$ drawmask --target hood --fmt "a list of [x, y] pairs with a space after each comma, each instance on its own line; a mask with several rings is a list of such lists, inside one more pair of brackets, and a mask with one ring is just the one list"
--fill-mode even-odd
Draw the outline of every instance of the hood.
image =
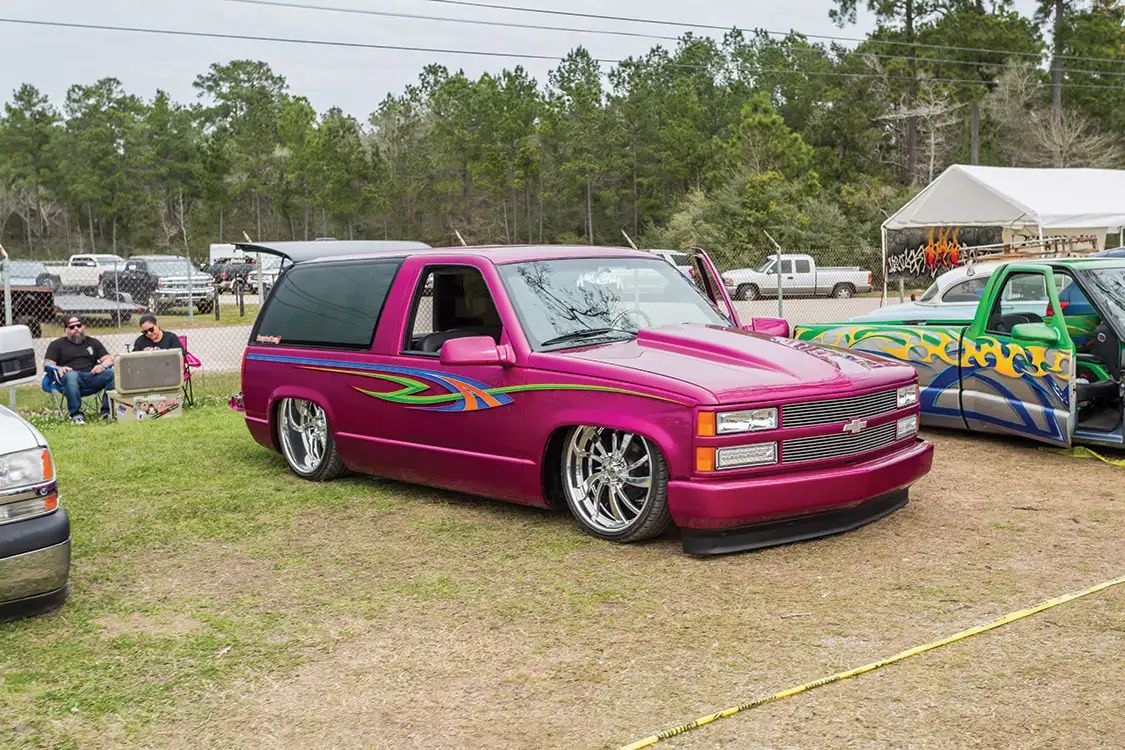
[[45, 440], [38, 430], [25, 420], [16, 414], [3, 407], [0, 407], [0, 455], [47, 445]]
[[912, 367], [837, 348], [717, 326], [677, 325], [642, 331], [633, 340], [560, 353], [565, 360], [611, 366], [616, 370], [615, 379], [622, 379], [621, 368], [635, 372], [642, 384], [651, 383], [654, 376], [710, 391], [718, 403], [742, 403], [789, 398], [817, 397], [861, 389], [873, 389], [911, 382], [916, 374]]
[[961, 321], [969, 323], [974, 319], [979, 303], [975, 302], [934, 304], [920, 304], [913, 301], [877, 308], [869, 312], [849, 318], [849, 322], [892, 322], [922, 320]]

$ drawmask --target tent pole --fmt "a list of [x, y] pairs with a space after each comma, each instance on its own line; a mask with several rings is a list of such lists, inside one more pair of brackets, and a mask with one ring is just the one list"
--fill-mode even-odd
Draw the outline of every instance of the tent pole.
[[882, 294], [880, 304], [880, 308], [886, 304], [887, 290], [887, 245], [888, 235], [885, 223], [881, 227], [882, 260], [883, 268], [883, 277]]

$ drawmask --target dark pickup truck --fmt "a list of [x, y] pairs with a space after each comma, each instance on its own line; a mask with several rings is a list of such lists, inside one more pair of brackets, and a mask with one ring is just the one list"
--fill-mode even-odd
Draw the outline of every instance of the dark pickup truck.
[[142, 304], [151, 312], [158, 314], [174, 308], [194, 305], [200, 313], [210, 313], [214, 308], [217, 293], [214, 281], [211, 276], [197, 269], [187, 258], [176, 256], [147, 255], [129, 257], [121, 272], [108, 271], [103, 275], [98, 287], [98, 296], [105, 298], [114, 298], [116, 294], [125, 293]]
[[246, 260], [235, 258], [228, 259], [221, 259], [204, 267], [204, 271], [212, 276], [215, 285], [220, 292], [236, 292], [240, 289], [248, 289], [248, 277], [254, 273], [256, 268], [254, 263]]

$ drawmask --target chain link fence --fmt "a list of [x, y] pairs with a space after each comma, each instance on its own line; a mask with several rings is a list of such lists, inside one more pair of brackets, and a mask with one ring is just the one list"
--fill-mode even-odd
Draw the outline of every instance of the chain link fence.
[[[100, 340], [113, 355], [129, 352], [140, 335], [139, 320], [146, 312], [156, 315], [162, 329], [184, 337], [187, 349], [203, 364], [192, 374], [195, 399], [214, 397], [225, 399], [240, 389], [241, 360], [260, 306], [259, 284], [265, 286], [267, 296], [277, 268], [260, 275], [254, 264], [221, 264], [198, 266], [179, 256], [132, 256], [127, 259], [106, 255], [90, 255], [63, 264], [11, 258], [0, 272], [11, 288], [10, 320], [32, 329], [36, 359], [41, 369], [48, 343], [65, 334], [63, 323], [68, 316], [80, 315], [87, 324], [86, 334]], [[780, 267], [772, 257], [762, 257], [742, 266], [719, 253], [711, 253], [741, 317], [782, 317], [794, 325], [844, 321], [880, 307], [882, 292], [882, 257], [880, 248], [860, 247], [783, 252]], [[432, 296], [425, 296], [416, 314], [420, 333], [431, 315]], [[887, 305], [901, 300], [897, 281], [888, 290]], [[911, 289], [901, 290], [908, 299]]]
[[[883, 264], [881, 248], [869, 246], [797, 250], [782, 250], [778, 264], [777, 254], [762, 254], [757, 257], [731, 257], [718, 253], [710, 253], [718, 267], [724, 283], [741, 317], [781, 317], [796, 325], [841, 322], [877, 309], [883, 304]], [[886, 304], [894, 304], [909, 299], [911, 293], [919, 291], [895, 279], [888, 286]]]

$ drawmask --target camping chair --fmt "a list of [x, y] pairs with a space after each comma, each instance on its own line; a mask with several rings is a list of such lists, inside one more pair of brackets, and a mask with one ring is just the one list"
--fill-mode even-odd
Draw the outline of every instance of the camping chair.
[[184, 374], [183, 391], [186, 404], [190, 406], [194, 406], [194, 398], [191, 368], [201, 368], [202, 362], [194, 354], [189, 353], [188, 346], [187, 337], [183, 335], [178, 336], [184, 351]]
[[[41, 388], [50, 398], [54, 410], [62, 418], [70, 418], [69, 411], [62, 384], [62, 378], [59, 374], [57, 367], [47, 365], [41, 383]], [[80, 409], [84, 417], [90, 415], [97, 416], [102, 412], [103, 398], [108, 404], [108, 396], [103, 388], [95, 393], [82, 396]]]

